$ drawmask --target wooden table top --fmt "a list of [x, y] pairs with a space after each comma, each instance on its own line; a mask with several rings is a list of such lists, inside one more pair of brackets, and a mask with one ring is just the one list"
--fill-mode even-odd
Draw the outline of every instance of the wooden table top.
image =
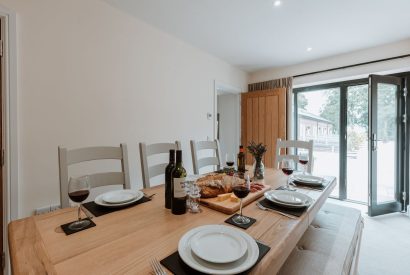
[[[164, 206], [164, 185], [144, 190], [148, 194], [156, 193], [152, 201], [113, 213], [98, 217], [93, 219], [97, 226], [78, 233], [67, 236], [62, 232], [59, 226], [76, 219], [76, 208], [67, 208], [50, 213], [14, 221], [9, 224], [9, 244], [13, 274], [150, 274], [151, 270], [149, 260], [154, 257], [160, 260], [176, 251], [180, 237], [189, 230], [200, 225], [213, 224], [223, 224], [231, 226], [223, 222], [230, 216], [201, 206], [203, 211], [199, 214], [172, 215]], [[272, 212], [259, 210], [254, 201], [243, 209], [245, 215], [255, 218], [257, 222], [245, 231], [249, 234], [272, 248], [258, 265], [252, 269], [252, 274], [275, 274], [280, 268], [336, 185], [335, 177], [329, 177], [330, 183], [323, 192], [302, 189], [298, 190], [312, 197], [315, 201], [299, 219], [291, 219]], [[280, 170], [266, 169], [264, 183], [276, 188], [284, 184], [286, 179]]]

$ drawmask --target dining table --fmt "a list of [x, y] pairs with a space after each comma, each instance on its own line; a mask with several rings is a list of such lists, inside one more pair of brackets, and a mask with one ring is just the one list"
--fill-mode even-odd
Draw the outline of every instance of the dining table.
[[[201, 206], [202, 212], [195, 214], [188, 212], [182, 215], [173, 215], [170, 210], [164, 207], [164, 184], [141, 190], [148, 195], [155, 194], [151, 201], [105, 215], [92, 218], [96, 226], [68, 236], [62, 231], [60, 225], [76, 220], [77, 208], [60, 209], [46, 214], [32, 216], [11, 222], [8, 226], [8, 235], [12, 274], [153, 274], [150, 262], [153, 258], [160, 260], [177, 251], [179, 241], [186, 232], [198, 226], [214, 224], [221, 224], [232, 226], [224, 222], [230, 215]], [[313, 202], [308, 208], [303, 215], [295, 219], [290, 218], [271, 211], [264, 211], [257, 207], [257, 200], [247, 205], [243, 209], [244, 215], [254, 218], [257, 222], [244, 231], [258, 241], [270, 247], [269, 252], [251, 269], [250, 274], [276, 274], [288, 257], [336, 185], [336, 177], [325, 177], [328, 182], [325, 189], [320, 191], [304, 188], [298, 188], [298, 192], [304, 193], [313, 198]], [[286, 184], [287, 177], [279, 170], [265, 167], [265, 177], [261, 182], [275, 189]]]

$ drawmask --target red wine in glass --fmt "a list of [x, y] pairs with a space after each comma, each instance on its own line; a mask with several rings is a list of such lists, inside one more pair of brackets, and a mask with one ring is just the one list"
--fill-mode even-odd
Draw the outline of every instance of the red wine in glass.
[[292, 174], [293, 173], [293, 169], [291, 168], [282, 168], [282, 172], [288, 176]]
[[233, 167], [235, 163], [235, 154], [233, 154], [227, 153], [225, 158], [225, 162], [227, 166], [227, 167], [230, 171]]
[[89, 176], [85, 176], [77, 178], [70, 178], [68, 189], [68, 195], [71, 200], [79, 204], [77, 214], [78, 216], [78, 220], [69, 224], [68, 228], [74, 231], [77, 231], [86, 228], [92, 222], [88, 219], [82, 220], [80, 215], [81, 207], [81, 203], [89, 196], [90, 192], [90, 181]]
[[239, 215], [235, 215], [232, 219], [234, 223], [239, 224], [246, 224], [250, 223], [250, 219], [247, 217], [243, 216], [242, 211], [242, 204], [243, 198], [244, 198], [249, 194], [250, 190], [250, 178], [247, 174], [245, 182], [239, 178], [238, 174], [235, 174], [232, 186], [233, 186], [233, 192], [240, 200], [240, 210], [239, 208], [240, 213]]
[[245, 186], [236, 186], [233, 188], [233, 192], [235, 195], [236, 196], [241, 199], [246, 197], [249, 194], [250, 190], [250, 189]]
[[289, 183], [290, 179], [289, 176], [293, 173], [295, 166], [294, 160], [290, 159], [283, 159], [280, 163], [280, 168], [285, 175], [287, 176], [286, 185], [284, 188], [286, 190], [291, 191], [295, 191], [296, 189], [290, 186]]
[[308, 160], [306, 160], [300, 159], [299, 162], [300, 164], [305, 165], [308, 163]]
[[69, 198], [73, 201], [77, 203], [79, 203], [85, 200], [89, 195], [89, 190], [78, 190], [80, 191], [75, 191], [68, 193]]
[[303, 167], [303, 172], [304, 176], [306, 174], [306, 170], [309, 159], [307, 155], [301, 154], [303, 155], [299, 155], [299, 162]]

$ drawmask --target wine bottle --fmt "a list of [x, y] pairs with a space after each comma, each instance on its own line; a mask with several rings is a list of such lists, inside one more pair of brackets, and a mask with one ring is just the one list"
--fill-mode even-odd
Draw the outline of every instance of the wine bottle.
[[171, 205], [172, 213], [176, 215], [186, 214], [186, 193], [183, 186], [186, 176], [186, 171], [183, 166], [182, 161], [182, 151], [177, 149], [176, 154], [176, 163], [175, 167], [172, 172], [172, 201]]
[[239, 152], [237, 158], [237, 166], [238, 172], [245, 173], [245, 156], [244, 149], [242, 145], [240, 145], [239, 150]]
[[167, 209], [171, 209], [172, 193], [172, 187], [171, 189], [172, 183], [172, 172], [175, 166], [175, 149], [174, 151], [173, 149], [169, 151], [169, 163], [166, 167], [165, 172], [165, 206]]

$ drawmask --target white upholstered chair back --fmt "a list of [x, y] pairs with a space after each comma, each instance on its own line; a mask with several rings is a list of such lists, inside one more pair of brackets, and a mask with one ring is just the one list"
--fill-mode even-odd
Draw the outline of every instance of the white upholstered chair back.
[[[210, 141], [200, 141], [190, 140], [192, 159], [194, 172], [195, 174], [199, 174], [199, 170], [204, 167], [208, 166], [213, 165], [217, 166], [217, 169], [220, 169], [221, 165], [221, 160], [219, 142], [218, 140]], [[215, 154], [215, 155], [211, 157], [207, 157], [199, 159], [198, 156], [198, 152], [204, 150], [214, 150]]]
[[174, 150], [180, 150], [181, 146], [180, 141], [175, 141], [175, 143], [159, 143], [151, 144], [147, 145], [146, 143], [139, 143], [140, 154], [141, 166], [143, 182], [143, 187], [148, 188], [151, 186], [150, 181], [151, 178], [164, 174], [165, 174], [165, 169], [168, 163], [162, 163], [150, 166], [148, 161], [148, 157], [155, 155], [162, 154], [169, 154], [169, 150], [173, 149]]
[[130, 182], [127, 147], [126, 144], [122, 144], [117, 147], [110, 147], [106, 146], [102, 147], [88, 147], [68, 150], [63, 147], [58, 146], [59, 162], [60, 195], [61, 206], [62, 208], [69, 207], [68, 186], [69, 181], [68, 174], [68, 166], [79, 163], [97, 160], [117, 160], [121, 161], [121, 172], [107, 172], [91, 174], [89, 175], [91, 188], [93, 188], [111, 185], [121, 185], [126, 189], [130, 189]]
[[307, 172], [311, 173], [312, 172], [313, 164], [313, 140], [308, 141], [290, 140], [284, 140], [278, 139], [277, 142], [276, 146], [276, 150], [275, 167], [278, 168], [280, 162], [284, 159], [293, 159], [297, 164], [299, 160], [299, 155], [289, 154], [282, 155], [281, 153], [281, 149], [287, 149], [291, 148], [304, 149], [308, 151], [309, 161], [307, 167]]

